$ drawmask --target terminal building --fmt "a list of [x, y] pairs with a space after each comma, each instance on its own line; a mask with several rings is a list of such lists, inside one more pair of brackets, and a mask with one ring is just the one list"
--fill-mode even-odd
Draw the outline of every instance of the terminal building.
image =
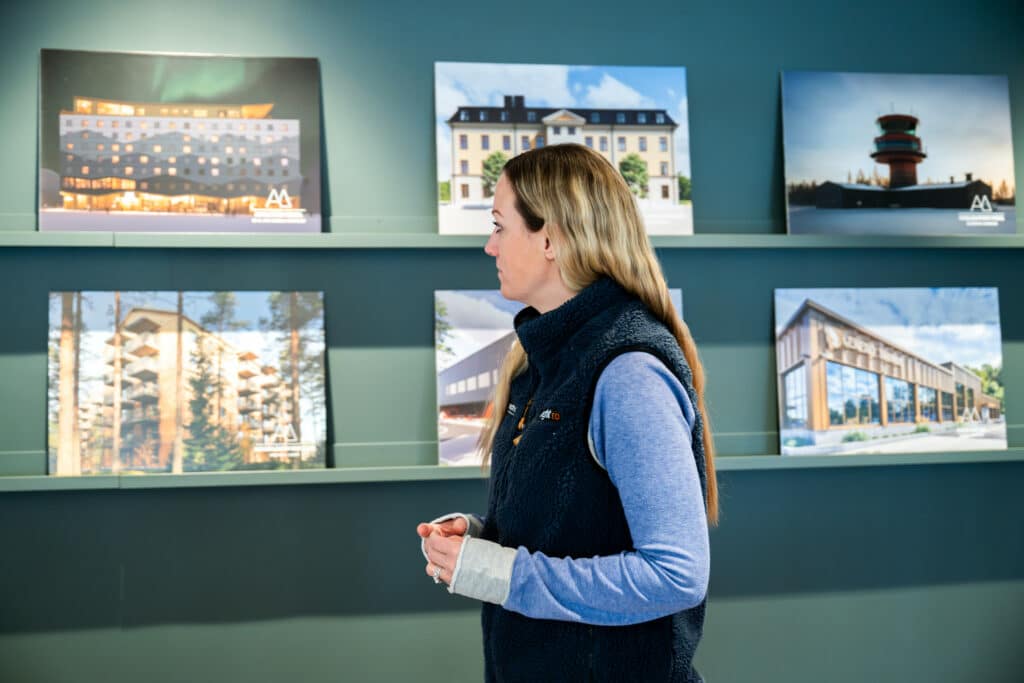
[[816, 207], [820, 209], [881, 208], [924, 208], [969, 210], [982, 196], [991, 205], [992, 187], [967, 173], [963, 182], [951, 177], [949, 183], [918, 185], [917, 166], [928, 156], [917, 133], [918, 118], [911, 115], [894, 113], [877, 118], [879, 134], [874, 140], [874, 150], [870, 155], [873, 160], [889, 166], [889, 181], [886, 187], [856, 183], [839, 183], [827, 181], [817, 187], [815, 197]]
[[776, 339], [780, 414], [780, 433], [785, 453], [787, 444], [803, 446], [839, 444], [849, 432], [858, 431], [871, 438], [915, 432], [923, 423], [931, 433], [951, 430], [959, 423], [985, 423], [1001, 421], [1001, 402], [982, 392], [981, 379], [969, 370], [952, 362], [937, 363], [903, 348], [811, 300], [806, 300], [783, 327]]

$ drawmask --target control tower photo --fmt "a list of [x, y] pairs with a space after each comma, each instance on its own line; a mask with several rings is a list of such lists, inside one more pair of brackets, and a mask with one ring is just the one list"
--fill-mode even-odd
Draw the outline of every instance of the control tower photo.
[[870, 156], [877, 162], [890, 165], [890, 177], [889, 188], [894, 189], [917, 185], [917, 165], [928, 156], [922, 151], [921, 139], [915, 134], [919, 119], [911, 115], [895, 113], [881, 116], [876, 120], [882, 134], [874, 139], [875, 150]]

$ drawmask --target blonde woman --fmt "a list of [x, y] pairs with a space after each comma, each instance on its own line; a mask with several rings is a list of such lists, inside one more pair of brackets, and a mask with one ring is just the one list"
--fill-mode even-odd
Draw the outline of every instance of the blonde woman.
[[635, 202], [620, 173], [598, 153], [580, 145], [556, 145], [523, 153], [508, 162], [495, 189], [493, 231], [484, 250], [495, 259], [503, 297], [528, 304], [515, 320], [517, 339], [505, 360], [494, 398], [495, 411], [480, 440], [492, 466], [487, 516], [451, 514], [417, 526], [428, 574], [450, 592], [481, 600], [486, 681], [701, 681], [691, 662], [702, 633], [709, 568], [708, 524], [717, 522], [717, 496], [710, 429], [704, 415], [703, 374], [692, 337], [674, 309]]

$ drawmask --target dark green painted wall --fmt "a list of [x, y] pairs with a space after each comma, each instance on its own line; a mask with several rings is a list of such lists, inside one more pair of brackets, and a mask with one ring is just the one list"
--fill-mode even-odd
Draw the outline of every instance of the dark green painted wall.
[[[611, 3], [274, 3], [258, 0], [246, 5], [146, 1], [133, 4], [34, 2], [5, 10], [0, 27], [0, 146], [0, 230], [30, 230], [34, 224], [38, 50], [42, 47], [316, 56], [322, 61], [326, 200], [337, 230], [372, 231], [379, 217], [391, 231], [433, 231], [432, 61], [437, 60], [558, 62], [687, 65], [697, 232], [784, 232], [778, 70], [809, 69], [1009, 73], [1018, 166], [1024, 170], [1024, 15], [1018, 3], [746, 3], [729, 5], [653, 1], [641, 7]], [[423, 575], [413, 524], [441, 511], [484, 507], [482, 480], [237, 488], [5, 493], [0, 498], [0, 681], [308, 681], [479, 680], [481, 666], [476, 607], [435, 588]], [[1024, 631], [1024, 463], [723, 472], [723, 525], [713, 533], [713, 573], [707, 633], [698, 661], [710, 681], [1020, 681], [1024, 663], [1019, 634]], [[358, 455], [403, 464], [421, 463], [433, 437], [431, 290], [493, 286], [491, 262], [480, 252], [453, 249], [341, 251], [0, 248], [0, 472], [41, 473], [45, 426], [45, 293], [70, 288], [318, 288], [326, 291], [334, 443], [373, 443]], [[724, 453], [764, 454], [777, 450], [770, 290], [783, 286], [987, 285], [1000, 287], [1011, 446], [1024, 447], [1024, 372], [1023, 249], [661, 250], [669, 280], [684, 290], [687, 314], [708, 365], [712, 409]]]

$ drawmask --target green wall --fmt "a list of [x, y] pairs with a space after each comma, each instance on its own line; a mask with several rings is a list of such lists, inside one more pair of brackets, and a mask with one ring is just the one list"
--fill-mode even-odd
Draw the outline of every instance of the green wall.
[[[1024, 12], [1018, 3], [738, 3], [733, 6], [656, 0], [636, 9], [615, 3], [291, 3], [255, 0], [248, 5], [144, 1], [133, 4], [33, 2], [6, 9], [0, 28], [0, 146], [0, 232], [34, 227], [38, 53], [40, 48], [184, 51], [319, 57], [323, 76], [325, 210], [336, 232], [434, 232], [433, 60], [619, 64], [687, 65], [696, 230], [700, 233], [784, 233], [779, 69], [1009, 73], [1018, 169], [1024, 169]], [[479, 681], [481, 662], [476, 605], [436, 589], [424, 576], [413, 525], [442, 511], [483, 509], [486, 483], [472, 479], [288, 486], [0, 493], [0, 681], [313, 681]], [[723, 523], [712, 535], [713, 569], [707, 630], [698, 663], [709, 681], [1019, 681], [1024, 664], [1019, 635], [1024, 629], [1024, 461], [985, 463], [723, 471]], [[433, 456], [434, 420], [431, 300], [433, 289], [494, 287], [492, 262], [475, 249], [164, 249], [0, 247], [0, 474], [44, 473], [46, 292], [63, 289], [321, 289], [326, 291], [332, 433], [338, 464], [428, 464]], [[763, 455], [778, 451], [771, 309], [773, 287], [986, 285], [1000, 287], [1010, 446], [1024, 444], [1024, 310], [1019, 305], [1024, 248], [752, 248], [665, 248], [658, 251], [672, 284], [684, 290], [686, 312], [708, 366], [711, 407], [723, 454]]]

